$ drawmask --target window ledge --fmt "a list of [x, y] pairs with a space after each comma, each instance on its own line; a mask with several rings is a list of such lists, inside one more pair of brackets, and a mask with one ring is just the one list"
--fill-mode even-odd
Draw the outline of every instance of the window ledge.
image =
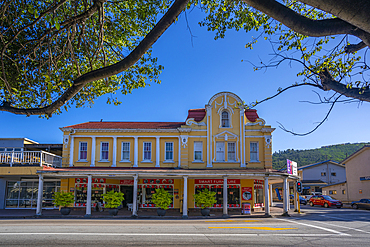
[[118, 162], [122, 163], [131, 163], [131, 161], [129, 160], [122, 160]]
[[194, 160], [194, 161], [191, 162], [193, 163], [204, 163], [204, 161], [198, 161]]
[[145, 160], [141, 161], [141, 163], [153, 163], [153, 161], [149, 160]]
[[163, 163], [175, 163], [175, 161], [171, 160], [166, 160], [168, 161], [163, 161]]
[[88, 162], [88, 160], [78, 160], [75, 162], [84, 163]]
[[250, 161], [247, 163], [261, 163], [261, 161]]
[[240, 161], [214, 161], [211, 163], [240, 163]]
[[111, 161], [107, 160], [102, 160], [98, 161], [98, 163], [109, 163]]

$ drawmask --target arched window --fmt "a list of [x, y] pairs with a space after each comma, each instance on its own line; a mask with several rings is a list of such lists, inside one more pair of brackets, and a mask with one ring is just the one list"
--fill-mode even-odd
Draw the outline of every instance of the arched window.
[[229, 114], [227, 111], [223, 111], [221, 115], [222, 128], [223, 127], [230, 127]]

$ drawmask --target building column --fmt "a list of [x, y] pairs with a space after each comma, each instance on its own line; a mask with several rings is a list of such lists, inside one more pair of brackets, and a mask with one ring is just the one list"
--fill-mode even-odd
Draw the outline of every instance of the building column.
[[112, 162], [112, 167], [116, 167], [117, 159], [117, 137], [113, 137], [113, 148], [112, 157], [113, 155]]
[[287, 183], [288, 178], [286, 177], [284, 177], [283, 180], [283, 216], [287, 216], [289, 215], [288, 212], [289, 194], [288, 196], [288, 181]]
[[291, 209], [290, 200], [290, 184], [288, 180], [287, 183], [287, 210], [289, 211]]
[[156, 137], [156, 163], [155, 167], [160, 167], [160, 137]]
[[178, 142], [179, 140], [178, 145], [178, 166], [180, 169], [181, 165], [181, 137], [178, 137]]
[[36, 216], [41, 216], [42, 214], [42, 206], [43, 190], [43, 185], [44, 179], [42, 175], [40, 173], [39, 175], [39, 179], [38, 190], [37, 205]]
[[269, 191], [270, 191], [269, 189], [268, 176], [265, 176], [264, 180], [264, 184], [265, 200], [264, 206], [265, 208], [265, 214], [266, 216], [270, 216], [270, 195]]
[[274, 206], [273, 199], [273, 187], [271, 183], [269, 186], [270, 200], [270, 206], [273, 207]]
[[87, 195], [86, 209], [86, 213], [85, 217], [90, 217], [91, 215], [91, 200], [92, 184], [92, 175], [88, 175], [87, 193]]
[[183, 176], [183, 181], [184, 179], [183, 186], [184, 186], [183, 191], [183, 214], [182, 218], [188, 218], [188, 212], [187, 203], [188, 205], [187, 198], [188, 189], [187, 191], [188, 184], [187, 183], [188, 176]]
[[133, 203], [132, 216], [133, 218], [137, 218], [138, 215], [137, 210], [138, 206], [137, 208], [137, 193], [138, 181], [138, 177], [137, 173], [134, 177], [133, 194]]
[[95, 166], [96, 146], [96, 137], [92, 137], [92, 142], [91, 146], [92, 144], [91, 151], [91, 165], [89, 166], [93, 167]]
[[224, 176], [223, 179], [223, 216], [224, 218], [228, 217], [228, 205], [227, 190], [228, 192], [227, 185], [227, 176]]
[[138, 167], [138, 137], [134, 137], [134, 163], [133, 167]]
[[74, 154], [74, 136], [71, 136], [70, 145], [70, 152], [69, 156], [70, 154], [70, 159], [69, 166], [71, 167], [73, 166], [73, 162], [74, 156], [73, 158]]

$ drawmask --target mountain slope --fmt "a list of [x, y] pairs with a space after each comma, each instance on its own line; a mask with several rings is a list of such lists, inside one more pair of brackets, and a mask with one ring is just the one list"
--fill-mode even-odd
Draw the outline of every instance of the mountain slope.
[[298, 150], [290, 149], [283, 151], [275, 152], [272, 157], [273, 161], [273, 168], [276, 169], [286, 168], [286, 160], [288, 159], [297, 162], [298, 167], [305, 165], [312, 164], [327, 160], [332, 160], [338, 162], [340, 162], [348, 156], [364, 146], [370, 144], [370, 143], [355, 143], [353, 144], [347, 143], [345, 144], [340, 144], [328, 146], [324, 146], [320, 148], [307, 150]]

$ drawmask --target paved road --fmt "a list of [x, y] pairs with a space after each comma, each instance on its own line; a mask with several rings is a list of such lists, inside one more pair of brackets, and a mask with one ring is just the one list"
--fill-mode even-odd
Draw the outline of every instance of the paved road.
[[313, 207], [303, 206], [302, 211], [306, 213], [298, 217], [284, 217], [252, 219], [188, 220], [91, 220], [87, 219], [51, 220], [40, 219], [24, 220], [0, 220], [0, 245], [9, 246], [52, 246], [127, 246], [131, 245], [140, 246], [153, 246], [188, 245], [186, 246], [202, 245], [206, 246], [217, 245], [235, 246], [239, 245], [262, 246], [368, 246], [370, 239], [370, 211], [360, 210]]

